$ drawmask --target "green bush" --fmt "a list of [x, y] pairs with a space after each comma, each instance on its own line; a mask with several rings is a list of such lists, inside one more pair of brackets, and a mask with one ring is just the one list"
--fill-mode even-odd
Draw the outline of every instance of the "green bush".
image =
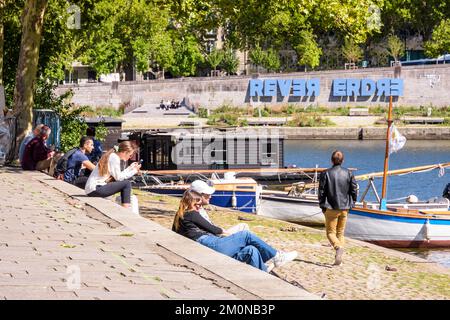
[[261, 110], [261, 117], [267, 117], [271, 116], [271, 111], [270, 107], [264, 106], [264, 107], [259, 109], [257, 108], [254, 109], [253, 114], [254, 117], [259, 117], [259, 110]]
[[197, 114], [198, 112], [198, 116], [201, 118], [208, 118], [208, 110], [205, 108], [199, 108]]
[[293, 127], [321, 127], [334, 125], [334, 123], [328, 119], [322, 117], [317, 114], [308, 115], [303, 113], [295, 113], [291, 121], [289, 121], [287, 125]]

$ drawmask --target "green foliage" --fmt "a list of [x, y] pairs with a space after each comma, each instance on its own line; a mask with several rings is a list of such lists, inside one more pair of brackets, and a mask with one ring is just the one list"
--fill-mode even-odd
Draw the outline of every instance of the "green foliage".
[[272, 113], [272, 111], [270, 107], [266, 106], [262, 107], [264, 108], [255, 108], [253, 111], [253, 117], [260, 117], [258, 116], [265, 117], [270, 117]]
[[401, 39], [394, 35], [390, 35], [387, 39], [387, 50], [389, 54], [393, 57], [395, 61], [398, 61], [400, 57], [404, 55], [405, 49], [405, 45]]
[[256, 66], [257, 70], [258, 73], [259, 71], [259, 67], [263, 65], [265, 58], [266, 54], [261, 48], [259, 45], [256, 45], [249, 53], [249, 58], [253, 65], [254, 64]]
[[428, 56], [433, 57], [437, 57], [445, 53], [450, 53], [450, 19], [445, 19], [447, 20], [442, 20], [440, 24], [433, 31], [431, 40], [425, 43], [425, 51]]
[[187, 36], [183, 39], [176, 39], [174, 43], [174, 47], [177, 48], [174, 55], [174, 64], [169, 67], [169, 71], [171, 71], [173, 75], [178, 76], [190, 76], [195, 75], [197, 67], [199, 63], [203, 62], [204, 59], [197, 41], [193, 36]]
[[299, 35], [300, 42], [295, 48], [297, 54], [299, 58], [298, 60], [298, 64], [301, 65], [309, 66], [313, 69], [319, 65], [320, 61], [320, 57], [322, 54], [322, 49], [320, 48], [315, 40], [314, 36], [311, 31], [307, 30], [302, 30]]
[[235, 74], [237, 71], [239, 64], [239, 60], [236, 56], [234, 50], [230, 49], [226, 49], [224, 52], [223, 61], [222, 59], [222, 64], [221, 64], [223, 68], [227, 73], [229, 75]]
[[108, 130], [105, 125], [103, 121], [96, 126], [95, 131], [95, 138], [100, 141], [102, 142], [105, 141], [106, 138], [108, 134]]
[[90, 106], [83, 106], [83, 110], [82, 116], [87, 117], [99, 117], [103, 116], [108, 117], [113, 117], [120, 118], [124, 113], [124, 108], [120, 108], [118, 109], [111, 107], [96, 107], [94, 108]]
[[245, 125], [246, 121], [239, 118], [245, 114], [245, 110], [241, 108], [237, 107], [233, 107], [228, 105], [224, 105], [220, 107], [213, 110], [208, 118], [207, 125], [221, 125], [238, 126]]
[[208, 110], [205, 108], [199, 108], [197, 113], [198, 115], [198, 117], [203, 118], [208, 118]]
[[218, 65], [223, 61], [224, 55], [223, 51], [215, 49], [207, 55], [205, 59], [206, 61], [213, 70], [216, 70]]
[[292, 120], [288, 122], [287, 126], [298, 127], [321, 127], [334, 125], [334, 123], [330, 120], [326, 118], [324, 118], [316, 114], [309, 115], [302, 113], [296, 113], [295, 115], [294, 113]]
[[355, 63], [359, 61], [363, 56], [363, 51], [358, 44], [357, 45], [353, 39], [346, 39], [343, 46], [342, 47], [342, 54], [347, 61], [351, 63]]
[[263, 60], [263, 66], [269, 71], [274, 71], [276, 72], [280, 70], [281, 64], [280, 58], [277, 51], [272, 48], [271, 48], [267, 50]]
[[56, 96], [53, 91], [56, 85], [43, 81], [38, 81], [38, 83], [35, 92], [35, 108], [40, 109], [50, 109], [55, 111], [60, 118], [61, 130], [61, 144], [60, 149], [65, 152], [79, 145], [80, 138], [86, 133], [87, 125], [81, 115], [86, 109], [86, 107], [77, 108], [68, 103], [73, 94], [71, 90], [60, 96]]

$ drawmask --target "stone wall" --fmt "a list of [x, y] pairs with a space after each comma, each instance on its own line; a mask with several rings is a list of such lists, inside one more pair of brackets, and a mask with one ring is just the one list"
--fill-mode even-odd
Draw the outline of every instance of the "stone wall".
[[[394, 77], [394, 68], [370, 68], [372, 69], [340, 70], [315, 72], [280, 74], [269, 74], [259, 75], [260, 79], [305, 79], [320, 78], [320, 95], [313, 97], [262, 97], [249, 97], [248, 86], [252, 76], [239, 76], [215, 78], [189, 78], [132, 82], [120, 82], [116, 88], [113, 84], [103, 83], [72, 85], [62, 85], [57, 88], [58, 95], [71, 88], [74, 92], [73, 103], [80, 105], [103, 106], [112, 106], [117, 107], [121, 104], [159, 104], [161, 99], [185, 100], [190, 106], [214, 108], [226, 104], [237, 106], [284, 105], [290, 103], [303, 106], [318, 105], [332, 108], [342, 106], [367, 106], [386, 105], [388, 97], [335, 97], [331, 95], [333, 79], [342, 78], [370, 79], [375, 80]], [[402, 66], [400, 77], [404, 80], [404, 96], [394, 99], [395, 105], [416, 106], [450, 106], [450, 65]]]

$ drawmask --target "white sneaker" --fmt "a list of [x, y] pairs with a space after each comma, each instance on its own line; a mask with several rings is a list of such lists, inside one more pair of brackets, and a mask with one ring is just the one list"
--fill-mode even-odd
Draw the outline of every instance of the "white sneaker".
[[273, 269], [275, 266], [273, 261], [269, 261], [265, 263], [265, 264], [267, 268], [267, 272], [270, 273]]
[[297, 251], [293, 251], [289, 252], [278, 251], [276, 255], [273, 259], [273, 261], [275, 265], [275, 267], [280, 267], [284, 265], [289, 262], [293, 261], [297, 256], [298, 255]]

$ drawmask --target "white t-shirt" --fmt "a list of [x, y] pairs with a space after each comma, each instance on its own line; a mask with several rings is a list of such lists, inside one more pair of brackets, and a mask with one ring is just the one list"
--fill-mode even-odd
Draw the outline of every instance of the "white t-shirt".
[[98, 163], [90, 175], [86, 183], [85, 189], [85, 193], [88, 194], [96, 190], [97, 185], [105, 185], [107, 179], [111, 176], [117, 181], [122, 181], [130, 178], [137, 173], [137, 169], [129, 167], [122, 171], [120, 165], [120, 158], [116, 153], [112, 153], [109, 157], [108, 162], [108, 166], [110, 175], [104, 176], [99, 176]]

